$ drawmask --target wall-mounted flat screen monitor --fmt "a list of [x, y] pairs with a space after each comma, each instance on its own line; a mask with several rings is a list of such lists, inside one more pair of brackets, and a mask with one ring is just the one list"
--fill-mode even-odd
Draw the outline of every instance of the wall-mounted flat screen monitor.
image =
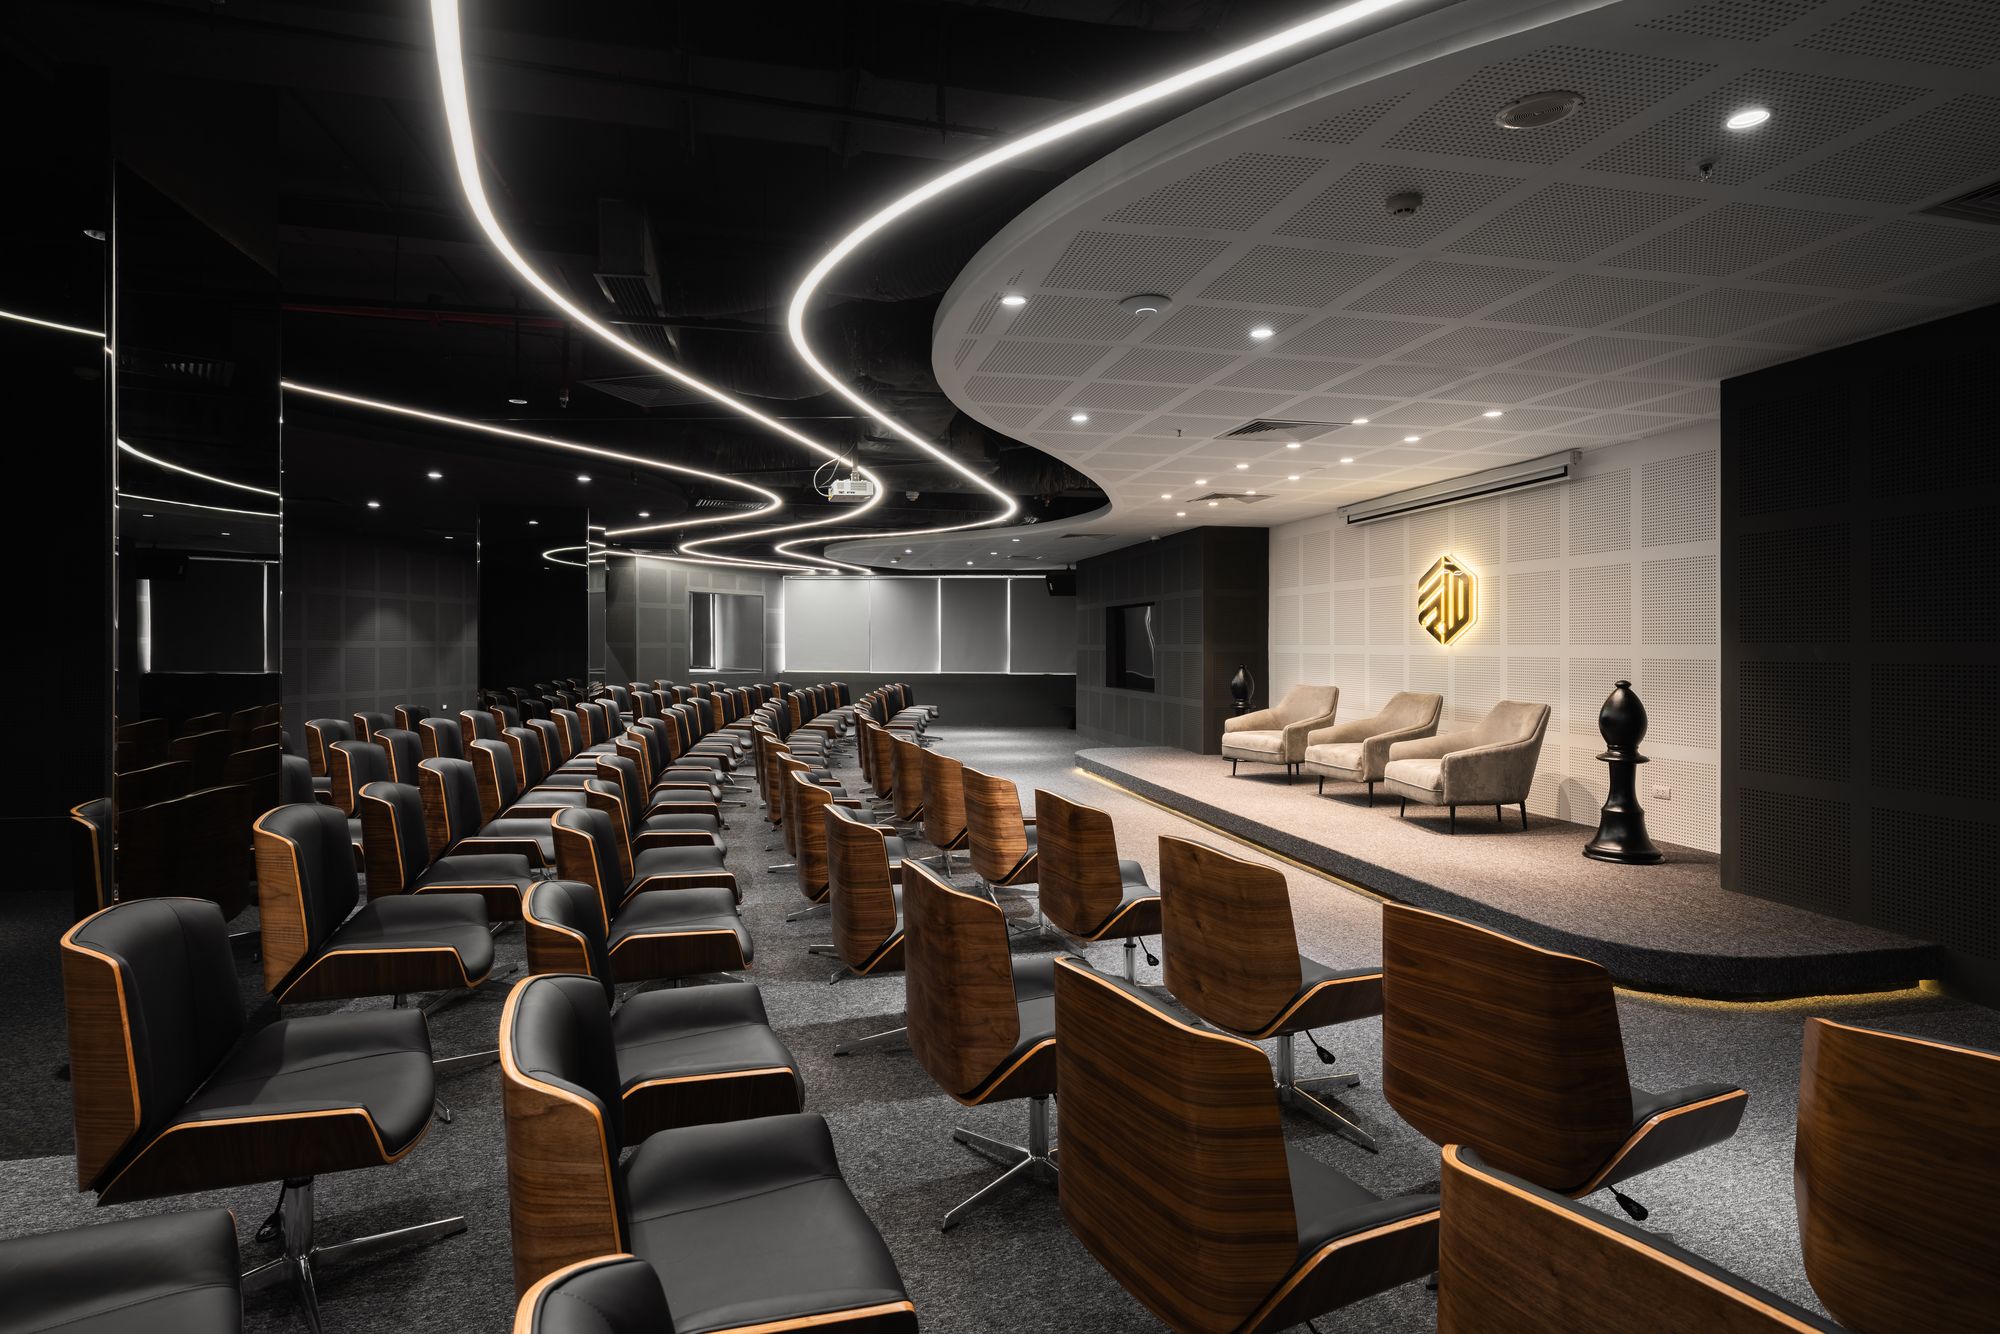
[[1151, 692], [1157, 689], [1155, 614], [1154, 603], [1111, 606], [1107, 611], [1107, 686]]

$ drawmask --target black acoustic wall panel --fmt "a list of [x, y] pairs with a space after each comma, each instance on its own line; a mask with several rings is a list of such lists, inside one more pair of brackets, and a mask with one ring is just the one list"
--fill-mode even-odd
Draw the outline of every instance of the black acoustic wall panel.
[[2000, 844], [2000, 614], [2000, 438], [1991, 425], [1992, 368], [2000, 363], [2000, 307], [1989, 307], [1731, 379], [1723, 384], [1721, 486], [1722, 833], [1724, 882], [1732, 889], [1902, 931], [1948, 946], [1961, 984], [1987, 994], [2000, 982], [2000, 900], [1991, 891], [1994, 851]]
[[[1229, 682], [1239, 666], [1247, 666], [1260, 682], [1255, 706], [1268, 704], [1262, 684], [1268, 679], [1269, 533], [1264, 529], [1202, 528], [1135, 545], [1081, 562], [1076, 571], [1078, 634], [1076, 690], [1078, 729], [1086, 739], [1113, 744], [1171, 746], [1201, 753], [1218, 753], [1222, 723], [1232, 710]], [[1107, 610], [1139, 603], [1154, 604], [1156, 689], [1148, 693], [1107, 684]]]

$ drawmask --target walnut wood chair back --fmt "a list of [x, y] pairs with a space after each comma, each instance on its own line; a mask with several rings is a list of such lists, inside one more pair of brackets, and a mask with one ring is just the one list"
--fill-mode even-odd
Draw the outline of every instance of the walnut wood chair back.
[[876, 796], [886, 798], [895, 795], [896, 762], [892, 734], [885, 728], [870, 723], [865, 731], [870, 759], [868, 778]]
[[583, 1259], [628, 1250], [615, 1172], [621, 1150], [621, 1085], [610, 1019], [601, 982], [583, 975], [536, 975], [515, 985], [503, 1009], [499, 1038], [513, 1258], [517, 1296], [546, 1275]]
[[385, 781], [364, 784], [359, 796], [358, 814], [363, 826], [364, 867], [370, 900], [405, 892], [428, 868], [430, 860], [421, 793], [416, 786]]
[[962, 770], [967, 836], [973, 870], [992, 885], [1032, 882], [1039, 871], [1029, 856], [1025, 824], [1015, 783], [966, 766]]
[[223, 728], [186, 734], [173, 739], [169, 747], [169, 759], [186, 763], [191, 766], [191, 781], [195, 787], [209, 786], [221, 781], [223, 767], [232, 748], [230, 733]]
[[889, 737], [893, 768], [892, 785], [895, 812], [898, 819], [908, 822], [921, 817], [925, 799], [924, 778], [924, 747], [914, 741], [884, 732]]
[[1250, 862], [1182, 838], [1160, 837], [1163, 978], [1169, 991], [1198, 1016], [1233, 1033], [1260, 1033], [1277, 1018], [1304, 985], [1285, 875], [1274, 867]]
[[463, 710], [457, 715], [463, 740], [498, 739], [500, 726], [490, 709], [475, 710]]
[[365, 741], [373, 741], [374, 731], [395, 726], [393, 715], [382, 711], [356, 711], [351, 716], [355, 739]]
[[416, 733], [398, 728], [377, 728], [370, 739], [388, 754], [390, 761], [390, 780], [415, 784], [418, 764], [425, 758], [422, 740]]
[[1444, 915], [1388, 902], [1383, 909], [1383, 1092], [1397, 1114], [1436, 1144], [1466, 1144], [1491, 1166], [1566, 1195], [1583, 1187], [1632, 1132], [1632, 1098], [1611, 981], [1604, 968], [1588, 960], [1540, 948]]
[[356, 813], [359, 789], [369, 783], [392, 780], [392, 765], [389, 753], [385, 748], [370, 741], [353, 740], [332, 743], [327, 750], [329, 770], [331, 804], [349, 817]]
[[186, 795], [193, 790], [194, 777], [193, 766], [183, 761], [168, 761], [158, 764], [117, 772], [114, 776], [114, 791], [119, 809], [158, 803]]
[[428, 717], [419, 721], [416, 729], [423, 742], [424, 758], [465, 758], [465, 741], [462, 726], [457, 719], [445, 717]]
[[2000, 1219], [1993, 1202], [2000, 1189], [2000, 1155], [1996, 1155], [1995, 1108], [2000, 1106], [2000, 1054], [1850, 1026], [1817, 1017], [1806, 1023], [1795, 1155], [1795, 1189], [1806, 1274], [1827, 1311], [1856, 1334], [1887, 1334], [1891, 1331], [1994, 1329], [2000, 1318]]
[[361, 900], [346, 818], [330, 807], [316, 803], [281, 806], [262, 814], [253, 825], [257, 874], [263, 975], [266, 990], [281, 995], [297, 965], [315, 951], [344, 922]]
[[828, 804], [820, 812], [827, 844], [828, 880], [835, 951], [848, 967], [860, 969], [874, 961], [898, 930], [898, 912], [883, 831], [858, 819], [838, 805]]
[[560, 879], [537, 881], [524, 898], [522, 913], [525, 950], [530, 974], [568, 973], [594, 977], [602, 983], [607, 1004], [616, 1000], [616, 986], [608, 949], [609, 918], [602, 895], [586, 881]]
[[114, 805], [109, 798], [95, 798], [72, 807], [69, 812], [76, 837], [75, 871], [73, 901], [77, 918], [109, 905], [113, 898], [113, 879], [112, 860]]
[[1450, 1145], [1443, 1152], [1437, 1307], [1438, 1334], [1801, 1334], [1838, 1328], [1662, 1244], [1651, 1234], [1512, 1175], [1495, 1172], [1466, 1146]]
[[[165, 718], [150, 718], [120, 725], [115, 733], [114, 764], [118, 770], [136, 769], [163, 762], [167, 759], [172, 736], [171, 730]], [[309, 748], [312, 740], [308, 731]], [[314, 773], [324, 773], [322, 768]]]
[[1074, 935], [1089, 935], [1116, 913], [1123, 899], [1123, 880], [1119, 869], [1115, 833], [1110, 815], [1099, 809], [1076, 803], [1047, 790], [1037, 789], [1034, 793], [1037, 835], [1039, 901], [1043, 914], [1059, 929]]
[[824, 902], [828, 894], [829, 870], [827, 828], [823, 811], [835, 800], [829, 790], [812, 782], [806, 774], [806, 765], [786, 759], [787, 771], [782, 778], [780, 790], [784, 795], [784, 828], [787, 833], [787, 845], [794, 859], [797, 884], [802, 895], [812, 903]]
[[427, 707], [418, 705], [396, 705], [393, 709], [395, 725], [399, 729], [415, 731], [420, 723], [432, 716]]
[[260, 812], [279, 804], [279, 777], [283, 753], [281, 745], [274, 743], [232, 751], [225, 760], [221, 776], [221, 785], [245, 788], [251, 812]]
[[239, 785], [216, 785], [145, 806], [121, 805], [116, 814], [116, 884], [119, 898], [188, 897], [215, 902], [229, 919], [235, 917], [250, 901], [254, 876], [248, 831], [255, 816], [248, 789]]
[[307, 756], [313, 776], [322, 777], [330, 774], [328, 749], [334, 742], [355, 739], [352, 722], [344, 719], [325, 718], [309, 720], [304, 724], [304, 734]]
[[244, 1016], [222, 911], [211, 902], [178, 897], [119, 902], [75, 924], [60, 939], [60, 953], [67, 1019], [78, 1190], [98, 1192], [100, 1204], [160, 1191], [121, 1193], [117, 1179], [132, 1148], [155, 1139], [235, 1045], [244, 1028]]
[[1129, 985], [1064, 957], [1056, 962], [1057, 1083], [1061, 1102], [1061, 1205], [1066, 1224], [1106, 1269], [1170, 1328], [1192, 1334], [1223, 1334], [1243, 1329], [1296, 1262], [1298, 1239], [1283, 1133], [1266, 1053], [1248, 1041], [1187, 1025]]
[[961, 762], [934, 749], [923, 750], [925, 799], [922, 826], [926, 840], [941, 850], [951, 850], [964, 846], [967, 838], [967, 826], [963, 766]]
[[980, 1086], [991, 1081], [1020, 1039], [1019, 1008], [1014, 991], [1008, 928], [1000, 907], [990, 899], [959, 891], [916, 862], [908, 862], [903, 878], [904, 964], [908, 1041], [919, 1063], [942, 1089], [960, 1101], [972, 1101]]

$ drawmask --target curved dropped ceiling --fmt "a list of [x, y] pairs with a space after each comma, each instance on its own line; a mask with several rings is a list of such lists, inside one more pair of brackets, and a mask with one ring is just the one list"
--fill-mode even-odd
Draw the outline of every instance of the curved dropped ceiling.
[[[455, 167], [466, 203], [493, 249], [521, 279], [592, 336], [723, 407], [826, 459], [842, 463], [845, 455], [637, 346], [588, 314], [535, 269], [512, 242], [493, 209], [483, 183], [469, 101], [458, 0], [431, 0], [431, 13], [440, 88]], [[680, 544], [681, 550], [693, 553], [719, 542], [738, 542], [821, 527], [832, 520], [812, 520], [707, 537]], [[850, 519], [879, 505], [884, 492], [879, 478], [856, 463], [852, 471], [874, 484], [870, 499], [843, 512], [841, 519]], [[611, 529], [606, 537], [622, 538], [686, 526], [677, 522]], [[820, 565], [771, 563], [771, 567], [813, 573]], [[866, 573], [863, 568], [826, 557], [823, 563]], [[710, 561], [738, 563], [731, 558], [709, 555]]]
[[[1068, 117], [982, 153], [896, 199], [846, 235], [820, 258], [795, 291], [787, 316], [789, 334], [797, 354], [822, 381], [861, 410], [878, 419], [906, 441], [942, 461], [1001, 500], [1004, 513], [976, 523], [869, 535], [873, 541], [938, 534], [990, 526], [1015, 516], [1018, 504], [852, 388], [827, 368], [814, 351], [806, 330], [806, 318], [814, 295], [837, 266], [864, 243], [906, 215], [1009, 162], [1187, 90], [1201, 86], [1266, 59], [1292, 51], [1375, 16], [1408, 4], [1413, 0], [1351, 0], [1304, 21]], [[804, 538], [778, 543], [778, 550], [793, 555], [792, 544]], [[434, 0], [434, 7], [451, 4], [455, 0]]]

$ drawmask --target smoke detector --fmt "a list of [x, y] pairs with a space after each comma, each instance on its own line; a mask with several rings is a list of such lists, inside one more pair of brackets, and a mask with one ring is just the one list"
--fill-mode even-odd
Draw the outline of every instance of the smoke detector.
[[1164, 312], [1172, 305], [1170, 297], [1157, 294], [1138, 294], [1123, 299], [1120, 303], [1121, 309], [1137, 317], [1150, 317]]
[[1389, 195], [1384, 201], [1384, 206], [1392, 216], [1407, 217], [1415, 215], [1423, 203], [1423, 194], [1419, 191], [1405, 191]]
[[1553, 90], [1528, 95], [1500, 109], [1494, 116], [1494, 123], [1505, 130], [1528, 130], [1544, 128], [1568, 118], [1582, 105], [1584, 99], [1581, 94], [1569, 91]]

